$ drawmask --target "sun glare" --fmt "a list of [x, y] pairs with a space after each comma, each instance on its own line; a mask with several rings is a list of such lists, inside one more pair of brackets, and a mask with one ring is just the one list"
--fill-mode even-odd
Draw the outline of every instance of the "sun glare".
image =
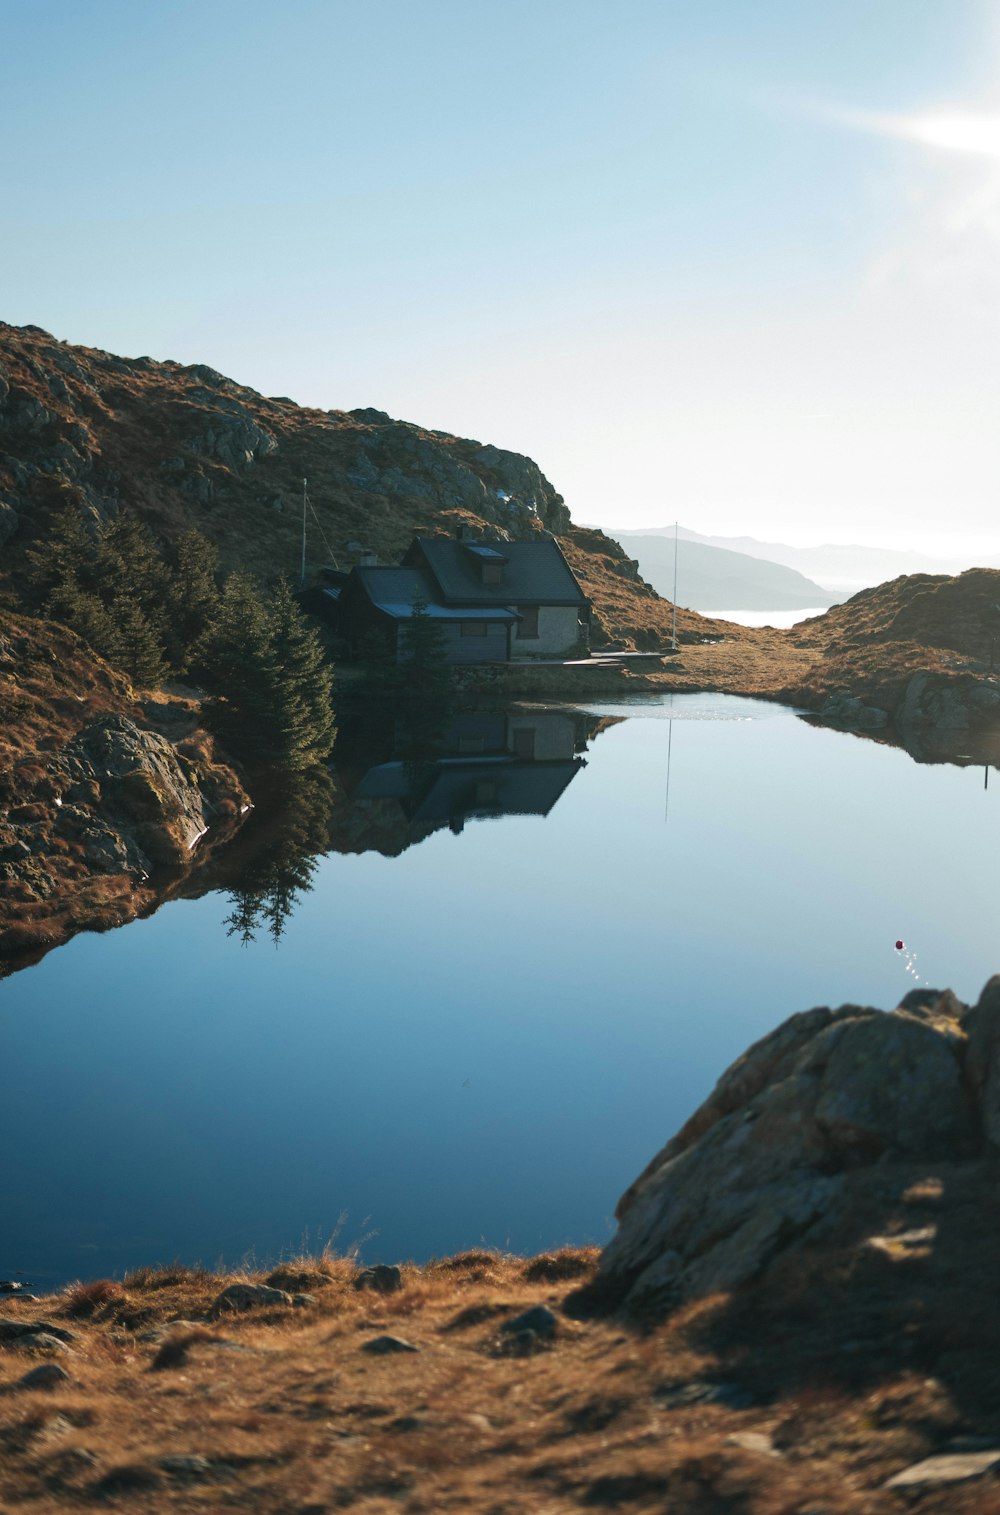
[[1000, 116], [952, 113], [898, 118], [893, 123], [895, 133], [928, 146], [1000, 159]]

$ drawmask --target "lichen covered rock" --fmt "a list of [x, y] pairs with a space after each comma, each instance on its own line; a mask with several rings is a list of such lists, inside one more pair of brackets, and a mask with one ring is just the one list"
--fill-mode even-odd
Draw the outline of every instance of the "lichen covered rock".
[[794, 1016], [749, 1049], [723, 1075], [712, 1094], [626, 1191], [618, 1207], [619, 1230], [603, 1254], [592, 1294], [595, 1299], [641, 1311], [668, 1308], [681, 1301], [736, 1287], [758, 1274], [779, 1251], [835, 1222], [847, 1190], [847, 1176], [880, 1162], [961, 1161], [975, 1157], [989, 1144], [1000, 1148], [1000, 976], [990, 981], [975, 1008], [964, 1007], [950, 992], [917, 991], [892, 1013], [854, 1005], [816, 1009]]

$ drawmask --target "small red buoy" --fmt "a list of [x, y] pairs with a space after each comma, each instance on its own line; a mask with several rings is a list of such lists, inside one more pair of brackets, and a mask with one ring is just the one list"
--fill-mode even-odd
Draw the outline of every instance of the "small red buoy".
[[895, 944], [896, 951], [900, 951], [904, 949], [904, 942], [901, 940], [897, 940]]

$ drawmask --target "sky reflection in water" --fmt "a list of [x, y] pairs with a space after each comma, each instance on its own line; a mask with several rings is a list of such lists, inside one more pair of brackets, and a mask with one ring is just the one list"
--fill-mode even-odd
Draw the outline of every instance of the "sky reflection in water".
[[692, 695], [655, 707], [589, 706], [630, 718], [599, 735], [551, 814], [469, 822], [460, 836], [442, 828], [398, 857], [329, 854], [276, 949], [265, 933], [245, 948], [222, 925], [231, 910], [224, 894], [169, 905], [151, 919], [102, 936], [82, 936], [1, 985], [0, 1275], [21, 1268], [41, 1285], [172, 1259], [237, 1262], [250, 1251], [262, 1262], [328, 1236], [344, 1210], [343, 1246], [372, 1231], [367, 1260], [420, 1259], [483, 1243], [521, 1251], [607, 1239], [618, 1194], [701, 1099], [731, 1058], [788, 1014], [822, 1002], [892, 1005], [913, 985], [893, 944], [904, 938], [923, 977], [972, 998], [1000, 963], [995, 947], [1000, 886], [993, 863], [1000, 799], [979, 770], [917, 765], [905, 753], [805, 724], [780, 706]]

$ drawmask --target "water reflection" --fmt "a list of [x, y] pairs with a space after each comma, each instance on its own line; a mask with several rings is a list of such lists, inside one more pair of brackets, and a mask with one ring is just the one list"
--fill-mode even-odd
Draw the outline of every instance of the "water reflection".
[[[1, 986], [0, 1150], [21, 1154], [0, 1176], [0, 1277], [23, 1270], [39, 1285], [114, 1274], [148, 1262], [274, 1259], [349, 1215], [347, 1238], [376, 1229], [365, 1261], [418, 1260], [483, 1244], [524, 1252], [607, 1238], [617, 1196], [746, 1046], [793, 1012], [813, 1004], [893, 1004], [914, 985], [893, 945], [900, 938], [919, 953], [921, 973], [968, 1001], [995, 969], [1000, 884], [994, 862], [1000, 798], [978, 769], [918, 763], [885, 745], [808, 727], [784, 707], [705, 694], [574, 713], [555, 706], [542, 724], [530, 708], [450, 712], [432, 753], [392, 708], [343, 733], [326, 786], [296, 785], [287, 801], [256, 791], [257, 811], [182, 887], [192, 895], [119, 932], [81, 935]], [[567, 787], [528, 810], [525, 794], [465, 795], [430, 812], [442, 771], [528, 768], [544, 779], [548, 762], [573, 768]], [[404, 793], [370, 796], [366, 777], [390, 764], [412, 765]], [[241, 949], [232, 917], [249, 916], [257, 941]], [[535, 720], [534, 758], [517, 753], [518, 744]]]
[[266, 935], [278, 946], [294, 911], [310, 888], [321, 857], [330, 851], [353, 854], [372, 851], [394, 858], [441, 829], [459, 836], [470, 822], [513, 816], [548, 816], [584, 765], [589, 742], [618, 719], [573, 710], [514, 707], [456, 711], [444, 704], [368, 701], [342, 716], [330, 768], [291, 775], [257, 794], [256, 813], [228, 850], [222, 865], [188, 891], [191, 898], [213, 889], [227, 889], [229, 910], [222, 923], [227, 934], [244, 946]]
[[340, 728], [333, 766], [340, 794], [331, 821], [330, 844], [338, 852], [376, 851], [394, 857], [444, 827], [459, 836], [469, 822], [517, 815], [547, 817], [583, 766], [588, 745], [613, 720], [569, 709], [500, 708], [451, 712], [434, 727], [425, 722], [416, 730], [408, 711], [388, 705]]
[[285, 775], [262, 799], [260, 823], [252, 822], [241, 850], [243, 854], [236, 882], [231, 886], [228, 901], [232, 908], [224, 923], [227, 933], [247, 945], [265, 931], [277, 945], [301, 896], [310, 890], [320, 856], [327, 850], [330, 818], [335, 800], [335, 784], [325, 768]]

